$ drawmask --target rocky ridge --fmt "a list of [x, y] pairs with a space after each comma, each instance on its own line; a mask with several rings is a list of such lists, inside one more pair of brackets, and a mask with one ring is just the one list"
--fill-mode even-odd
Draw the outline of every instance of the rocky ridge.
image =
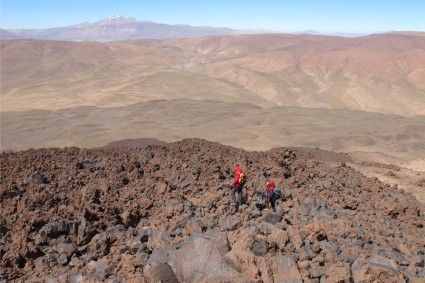
[[[305, 151], [301, 148], [276, 148], [266, 152], [251, 152], [198, 139], [186, 139], [175, 143], [132, 148], [93, 149], [69, 148], [34, 149], [12, 153], [1, 153], [1, 258], [0, 281], [37, 282], [334, 282], [422, 282], [425, 278], [425, 251], [424, 210], [412, 195], [385, 184], [374, 178], [368, 178], [346, 165], [347, 155]], [[232, 168], [238, 163], [246, 172], [249, 178], [244, 190], [244, 203], [236, 212], [231, 205], [228, 186], [232, 177]], [[283, 189], [283, 198], [277, 202], [277, 212], [263, 210], [260, 194], [268, 178], [273, 178]]]

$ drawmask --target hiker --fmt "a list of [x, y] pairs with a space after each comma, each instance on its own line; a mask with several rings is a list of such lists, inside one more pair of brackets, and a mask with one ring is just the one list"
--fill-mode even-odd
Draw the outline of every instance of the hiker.
[[[234, 179], [232, 183], [230, 185], [231, 193], [232, 205], [238, 207], [236, 206], [242, 205], [242, 190], [244, 183], [245, 179], [244, 176], [245, 176], [239, 165], [236, 165], [234, 169]], [[236, 202], [236, 198], [235, 193], [238, 193], [237, 201]]]
[[271, 180], [267, 182], [267, 186], [265, 194], [267, 198], [267, 207], [271, 207], [272, 208], [274, 212], [276, 212], [275, 203], [277, 196], [274, 191], [276, 187], [274, 182], [275, 181]]

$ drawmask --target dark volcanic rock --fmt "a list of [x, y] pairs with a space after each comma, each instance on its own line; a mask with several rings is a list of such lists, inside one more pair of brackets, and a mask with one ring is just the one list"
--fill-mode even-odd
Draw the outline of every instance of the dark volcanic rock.
[[[187, 139], [176, 143], [105, 149], [56, 148], [31, 150], [1, 154], [1, 232], [0, 250], [1, 256], [0, 281], [36, 282], [40, 281], [99, 282], [148, 282], [152, 281], [181, 282], [384, 282], [418, 282], [425, 277], [424, 264], [425, 258], [424, 219], [423, 208], [412, 195], [356, 172], [347, 165], [349, 156], [324, 151], [298, 148], [289, 149], [278, 148], [265, 152], [251, 152], [197, 139]], [[237, 163], [247, 172], [248, 180], [243, 190], [243, 205], [236, 210], [231, 206], [229, 185], [232, 180], [232, 170]], [[276, 202], [277, 213], [261, 212], [259, 193], [266, 188], [262, 186], [271, 177], [282, 189], [282, 198]]]

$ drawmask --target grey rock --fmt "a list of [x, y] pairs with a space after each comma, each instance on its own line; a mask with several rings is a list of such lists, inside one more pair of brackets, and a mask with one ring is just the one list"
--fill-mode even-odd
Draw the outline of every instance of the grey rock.
[[212, 218], [209, 223], [209, 227], [212, 228], [214, 228], [218, 226], [218, 222], [216, 218]]
[[212, 232], [192, 236], [186, 244], [176, 251], [176, 275], [180, 282], [196, 282], [207, 281], [208, 278], [220, 276], [226, 276], [235, 277], [240, 276], [240, 272], [236, 271], [232, 264], [223, 257], [226, 252], [230, 249], [227, 239], [227, 234], [223, 232], [210, 231]]
[[111, 228], [106, 231], [105, 232], [105, 236], [111, 239], [112, 241], [117, 240], [121, 238], [126, 234], [126, 230], [124, 226], [120, 225], [118, 225]]
[[68, 262], [68, 256], [64, 253], [62, 253], [62, 255], [61, 253], [57, 259], [58, 265], [61, 266], [65, 266]]
[[267, 243], [265, 240], [261, 239], [258, 239], [254, 241], [251, 247], [252, 252], [256, 255], [259, 256], [264, 256], [266, 255], [268, 250]]
[[307, 249], [303, 246], [301, 247], [296, 251], [298, 255], [298, 260], [301, 261], [305, 261], [310, 259], [310, 257], [306, 250]]
[[85, 282], [85, 274], [81, 272], [78, 272], [74, 274], [69, 277], [69, 283], [80, 283]]
[[208, 201], [204, 204], [206, 205], [204, 206], [208, 211], [212, 209], [213, 207], [213, 202], [212, 201]]
[[196, 219], [195, 221], [194, 219], [194, 223], [200, 227], [201, 231], [206, 231], [208, 227], [205, 222], [200, 219]]
[[47, 238], [56, 238], [60, 236], [61, 235], [68, 234], [69, 228], [67, 222], [63, 220], [57, 220], [59, 221], [54, 221], [50, 222], [42, 227], [39, 232], [39, 234], [42, 239], [42, 240], [47, 241]]
[[177, 228], [175, 231], [175, 235], [180, 236], [182, 233], [182, 228]]
[[272, 224], [276, 224], [280, 222], [282, 218], [282, 214], [280, 213], [267, 213], [263, 216], [263, 220], [268, 223]]
[[174, 249], [168, 248], [170, 249], [160, 248], [155, 248], [146, 263], [147, 265], [154, 266], [160, 264], [167, 264], [173, 268], [173, 270], [176, 270], [176, 252]]
[[79, 246], [88, 244], [95, 234], [96, 232], [91, 223], [86, 221], [84, 218], [80, 223], [78, 227], [77, 242], [77, 243]]
[[238, 218], [240, 217], [232, 216], [227, 219], [227, 229], [230, 231], [234, 231], [238, 229], [242, 226], [243, 222]]
[[171, 243], [173, 239], [169, 233], [167, 232], [169, 231], [164, 231], [162, 234], [161, 240], [162, 239], [165, 243], [169, 244]]
[[325, 240], [320, 242], [320, 248], [323, 250], [327, 249], [328, 250], [329, 250], [335, 254], [339, 254], [341, 251], [341, 250], [338, 244]]
[[302, 278], [295, 262], [293, 258], [287, 255], [278, 255], [280, 256], [275, 256], [271, 258], [270, 262], [271, 268], [273, 275], [273, 281], [276, 283], [303, 283]]
[[[393, 281], [401, 282], [405, 282], [403, 277], [399, 270], [397, 264], [393, 260], [376, 255], [374, 255], [368, 260], [361, 258], [359, 258], [353, 263], [351, 268], [352, 276], [354, 283], [359, 283], [364, 281], [362, 281], [366, 274], [369, 274], [370, 272], [374, 272], [378, 274], [385, 274], [385, 280], [388, 280], [389, 276]], [[373, 278], [376, 280], [382, 280], [382, 278]]]
[[341, 252], [338, 256], [339, 259], [344, 262], [353, 263], [356, 259], [356, 257], [355, 256], [351, 256], [343, 252]]
[[152, 234], [152, 229], [149, 227], [148, 226], [141, 228], [141, 229], [138, 234], [138, 239], [143, 243], [145, 243], [149, 241], [149, 238]]
[[193, 208], [193, 206], [191, 202], [187, 203], [189, 204], [184, 205], [184, 211], [187, 212], [192, 212]]
[[314, 265], [310, 267], [309, 272], [310, 276], [313, 278], [320, 278], [323, 274], [324, 276], [324, 269], [323, 267], [316, 264], [312, 264]]
[[94, 270], [94, 274], [98, 280], [104, 280], [108, 277], [113, 274], [112, 269], [107, 260], [101, 259], [95, 263]]
[[173, 283], [177, 283], [179, 282], [176, 275], [170, 265], [169, 265], [165, 263], [161, 263], [151, 267], [145, 274], [148, 276], [152, 283], [153, 282]]

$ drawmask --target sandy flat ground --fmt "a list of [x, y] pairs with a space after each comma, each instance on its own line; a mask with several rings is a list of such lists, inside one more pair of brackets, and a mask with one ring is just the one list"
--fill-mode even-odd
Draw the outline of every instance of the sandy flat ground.
[[380, 157], [384, 161], [391, 156], [407, 161], [413, 160], [425, 156], [425, 116], [405, 117], [344, 109], [312, 109], [292, 107], [278, 107], [265, 109], [251, 104], [184, 99], [168, 101], [163, 100], [140, 103], [128, 106], [110, 108], [78, 107], [51, 111], [41, 110], [9, 112], [1, 112], [1, 150], [20, 150], [29, 148], [74, 146], [83, 147], [98, 147], [117, 140], [140, 138], [154, 138], [167, 142], [176, 141], [185, 138], [200, 138], [250, 150], [268, 150], [274, 147], [297, 146], [323, 149], [338, 152], [382, 152], [389, 156]]
[[371, 177], [375, 177], [385, 183], [392, 185], [397, 185], [398, 189], [402, 189], [413, 194], [421, 202], [425, 204], [425, 159], [422, 158], [406, 162], [396, 158], [379, 153], [371, 153], [357, 152], [350, 155], [357, 161], [349, 166], [359, 171], [366, 176]]
[[425, 170], [425, 159], [418, 159], [407, 162], [402, 163], [402, 167], [408, 169], [415, 171], [420, 171], [424, 172]]

